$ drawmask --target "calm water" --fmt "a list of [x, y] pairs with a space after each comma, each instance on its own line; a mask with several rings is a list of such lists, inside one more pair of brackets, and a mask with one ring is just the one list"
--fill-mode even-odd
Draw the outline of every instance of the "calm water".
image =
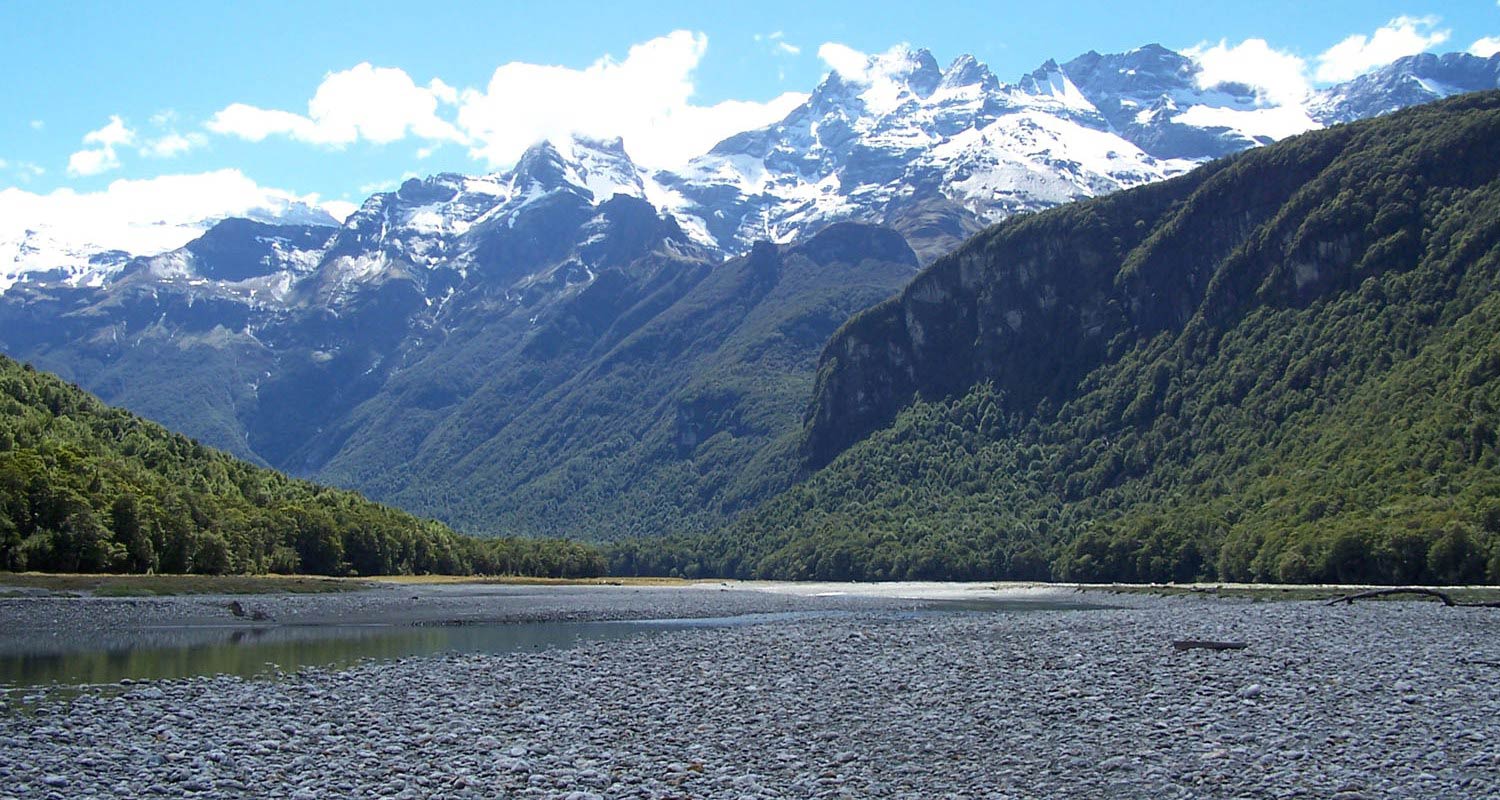
[[[160, 627], [120, 631], [101, 640], [61, 642], [48, 634], [39, 634], [34, 650], [0, 653], [0, 688], [12, 691], [34, 687], [112, 684], [125, 680], [172, 679], [219, 674], [253, 676], [295, 671], [304, 667], [344, 667], [363, 660], [386, 660], [443, 653], [498, 653], [570, 647], [585, 641], [610, 640], [652, 632], [695, 627], [724, 627], [845, 616], [851, 612], [805, 611], [702, 619], [666, 619], [620, 622], [545, 622], [440, 626], [340, 625], [243, 627]], [[1025, 601], [934, 601], [925, 610], [900, 615], [1101, 608], [1096, 605]]]

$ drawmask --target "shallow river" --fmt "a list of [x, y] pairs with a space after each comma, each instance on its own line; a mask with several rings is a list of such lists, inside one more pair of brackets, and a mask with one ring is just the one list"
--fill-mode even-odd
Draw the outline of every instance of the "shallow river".
[[[164, 626], [130, 629], [94, 639], [63, 639], [52, 633], [38, 632], [31, 647], [11, 647], [0, 653], [0, 688], [12, 691], [38, 687], [114, 684], [121, 681], [172, 679], [221, 674], [243, 676], [272, 675], [308, 667], [344, 667], [364, 660], [387, 660], [444, 653], [497, 653], [569, 647], [583, 641], [609, 640], [667, 630], [697, 627], [727, 627], [845, 616], [848, 611], [797, 611], [706, 618], [621, 621], [494, 623], [451, 625], [368, 625]], [[923, 610], [891, 613], [899, 617], [928, 614], [1026, 612], [1103, 607], [1091, 604], [1026, 601], [929, 601]]]

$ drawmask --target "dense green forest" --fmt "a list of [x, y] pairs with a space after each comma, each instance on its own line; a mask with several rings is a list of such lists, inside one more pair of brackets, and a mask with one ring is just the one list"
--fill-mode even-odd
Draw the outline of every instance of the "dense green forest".
[[888, 297], [917, 273], [916, 257], [896, 231], [870, 226], [840, 223], [792, 246], [759, 245], [747, 256], [719, 263], [652, 256], [601, 274], [588, 288], [543, 311], [505, 307], [503, 312], [455, 313], [456, 325], [431, 352], [397, 373], [379, 395], [353, 411], [339, 455], [317, 475], [337, 485], [360, 486], [389, 503], [441, 518], [465, 532], [543, 535], [557, 531], [595, 542], [668, 530], [711, 530], [734, 513], [787, 487], [794, 475], [801, 411], [811, 390], [817, 354], [829, 335], [854, 313]]
[[[831, 463], [732, 524], [720, 535], [630, 541], [614, 546], [611, 567], [618, 572], [822, 579], [998, 578], [1109, 581], [1215, 580], [1463, 583], [1500, 580], [1500, 94], [1490, 91], [1311, 134], [1221, 161], [1181, 179], [1021, 218], [991, 229], [924, 272], [901, 297], [852, 319], [825, 350], [809, 431], [809, 464]], [[891, 412], [870, 399], [883, 385], [897, 398]], [[840, 436], [859, 440], [840, 452]]]
[[248, 464], [104, 403], [54, 376], [0, 357], [0, 569], [80, 572], [305, 573], [332, 575], [371, 575], [423, 573], [588, 576], [603, 574], [603, 554], [591, 547], [567, 541], [524, 539], [476, 539], [459, 535], [440, 524], [368, 501], [354, 492], [331, 489]]

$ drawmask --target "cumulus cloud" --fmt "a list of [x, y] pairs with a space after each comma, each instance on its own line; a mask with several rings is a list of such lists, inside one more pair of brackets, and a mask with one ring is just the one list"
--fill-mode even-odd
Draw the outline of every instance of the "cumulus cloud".
[[774, 122], [807, 98], [803, 93], [786, 93], [768, 102], [726, 101], [711, 105], [695, 105], [693, 74], [707, 49], [707, 37], [700, 33], [678, 31], [631, 47], [622, 61], [606, 56], [583, 69], [513, 62], [497, 67], [485, 89], [468, 89], [460, 94], [457, 124], [471, 140], [471, 154], [496, 166], [512, 162], [526, 146], [540, 139], [576, 133], [597, 137], [621, 136], [631, 157], [648, 166], [675, 166], [703, 152], [733, 133]]
[[1484, 37], [1475, 41], [1468, 50], [1469, 53], [1484, 58], [1488, 58], [1500, 52], [1500, 37]]
[[99, 129], [87, 133], [83, 138], [83, 143], [90, 146], [71, 154], [68, 164], [69, 175], [80, 176], [91, 176], [120, 167], [120, 162], [116, 152], [117, 147], [133, 144], [136, 139], [136, 133], [117, 115], [112, 115], [106, 125]]
[[141, 155], [156, 158], [172, 158], [205, 145], [208, 141], [202, 134], [194, 132], [183, 135], [174, 131], [148, 141], [144, 143], [140, 150]]
[[1355, 34], [1344, 39], [1318, 56], [1317, 81], [1336, 82], [1352, 79], [1372, 69], [1389, 63], [1405, 56], [1416, 54], [1446, 42], [1451, 36], [1451, 31], [1435, 29], [1439, 21], [1435, 16], [1420, 17], [1400, 16], [1392, 20], [1372, 35]]
[[1308, 66], [1305, 60], [1289, 52], [1274, 49], [1265, 40], [1256, 38], [1233, 45], [1224, 40], [1215, 45], [1200, 44], [1183, 52], [1196, 61], [1202, 69], [1197, 78], [1199, 85], [1206, 88], [1225, 83], [1238, 83], [1254, 88], [1263, 101], [1273, 104], [1288, 104], [1301, 102], [1310, 90], [1307, 75]]
[[828, 67], [844, 78], [855, 81], [863, 81], [867, 78], [870, 62], [870, 56], [849, 46], [835, 42], [825, 42], [818, 48], [817, 55]]
[[453, 103], [457, 91], [437, 79], [419, 87], [404, 70], [362, 64], [326, 76], [309, 102], [306, 114], [235, 103], [217, 112], [205, 126], [211, 131], [257, 142], [273, 135], [285, 135], [294, 139], [320, 145], [345, 146], [361, 140], [381, 144], [401, 140], [409, 134], [419, 138], [463, 142], [464, 137], [437, 113], [440, 103]]
[[343, 146], [357, 142], [388, 143], [410, 137], [424, 141], [423, 154], [446, 142], [466, 145], [472, 156], [495, 166], [511, 164], [526, 147], [541, 139], [580, 134], [599, 138], [621, 136], [633, 158], [648, 166], [672, 166], [701, 153], [732, 133], [776, 121], [807, 97], [791, 92], [767, 102], [727, 101], [711, 105], [695, 105], [693, 75], [707, 48], [707, 36], [680, 30], [631, 47], [622, 61], [606, 56], [583, 69], [513, 62], [498, 66], [485, 87], [460, 90], [437, 79], [420, 86], [402, 70], [362, 64], [327, 76], [309, 102], [306, 114], [234, 103], [218, 111], [206, 125], [209, 131], [257, 142], [278, 134], [313, 144]]
[[105, 147], [110, 147], [131, 144], [135, 139], [135, 132], [128, 127], [118, 115], [112, 115], [108, 124], [97, 130], [87, 133], [83, 138], [84, 144], [93, 144]]
[[345, 200], [328, 200], [318, 203], [318, 206], [339, 222], [342, 223], [359, 208], [359, 204]]
[[69, 174], [76, 177], [93, 176], [120, 167], [121, 163], [112, 149], [87, 149], [75, 152], [70, 155], [67, 169]]

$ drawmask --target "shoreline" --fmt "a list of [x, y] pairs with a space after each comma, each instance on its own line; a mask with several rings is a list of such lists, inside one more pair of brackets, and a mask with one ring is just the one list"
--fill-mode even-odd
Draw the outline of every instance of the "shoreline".
[[[0, 784], [21, 796], [275, 796], [516, 797], [566, 800], [852, 796], [871, 798], [1097, 796], [1128, 798], [1281, 797], [1475, 797], [1500, 795], [1500, 701], [1489, 662], [1500, 662], [1500, 613], [1406, 602], [1324, 607], [1309, 603], [1245, 603], [1156, 598], [1137, 606], [1091, 611], [900, 616], [879, 610], [738, 627], [677, 629], [544, 651], [414, 657], [337, 669], [308, 669], [267, 680], [216, 677], [146, 682], [39, 701], [28, 716], [0, 711]], [[672, 591], [704, 612], [730, 594], [737, 602], [787, 602], [771, 592]], [[1175, 651], [1169, 642], [1179, 636], [1247, 641], [1243, 652]], [[634, 598], [653, 610], [661, 599], [646, 592]], [[826, 598], [790, 598], [795, 604], [851, 601]]]

